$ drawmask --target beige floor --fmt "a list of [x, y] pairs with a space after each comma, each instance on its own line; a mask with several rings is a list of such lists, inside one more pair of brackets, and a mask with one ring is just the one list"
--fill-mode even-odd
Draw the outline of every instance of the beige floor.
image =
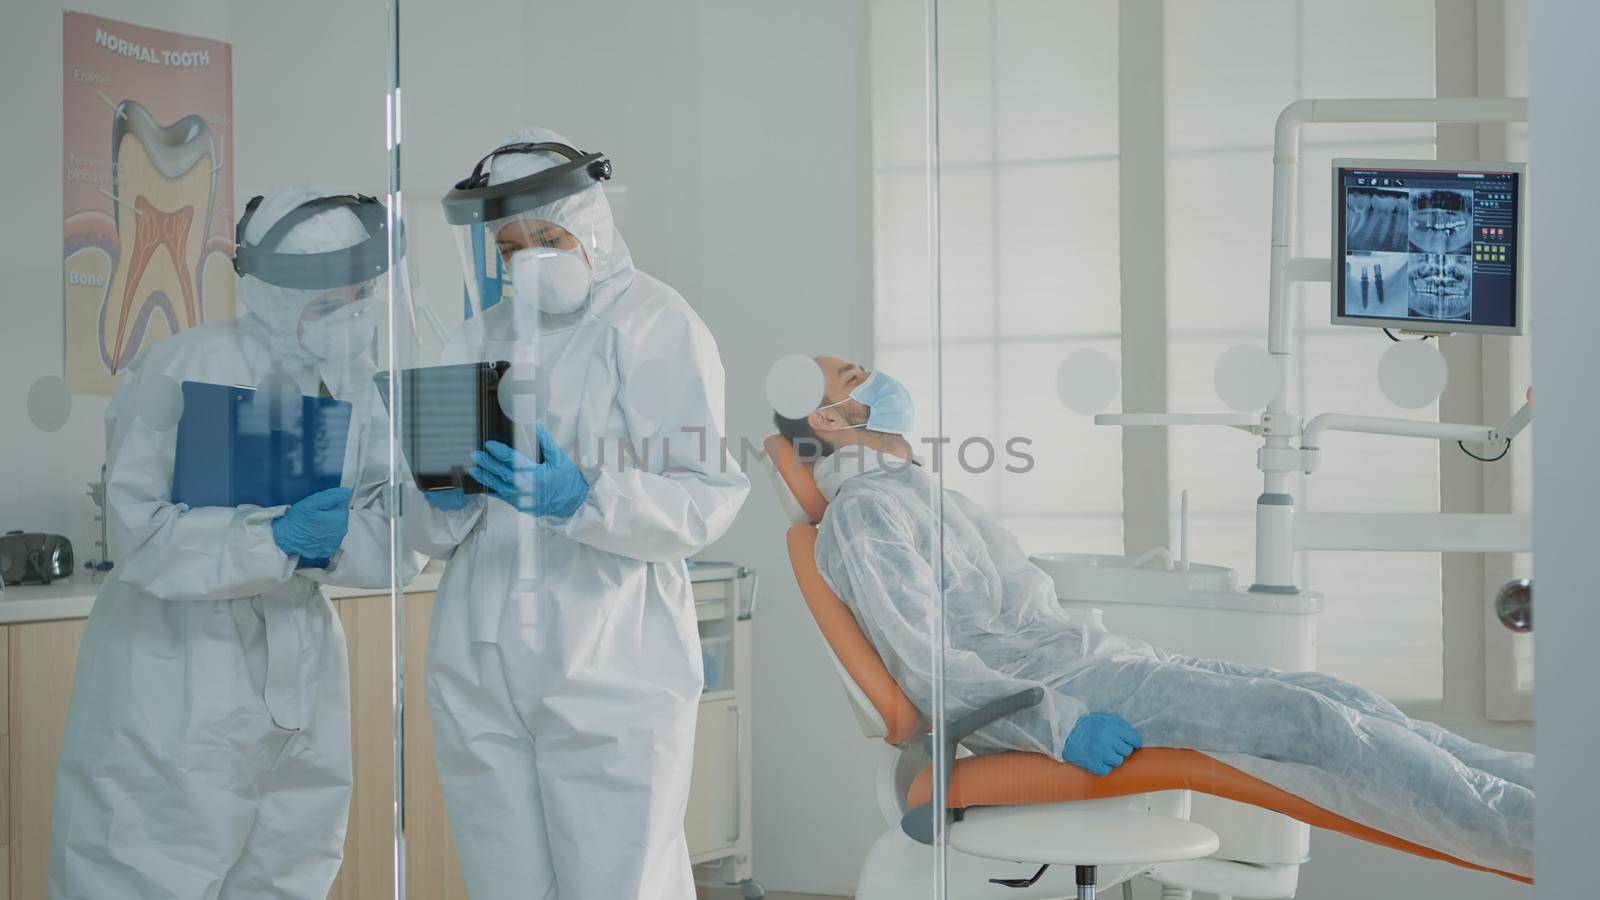
[[[775, 890], [766, 896], [766, 900], [851, 900], [847, 897], [832, 897], [820, 894], [785, 894], [780, 890]], [[699, 900], [741, 900], [738, 889], [730, 890], [708, 890], [703, 887], [699, 892]]]

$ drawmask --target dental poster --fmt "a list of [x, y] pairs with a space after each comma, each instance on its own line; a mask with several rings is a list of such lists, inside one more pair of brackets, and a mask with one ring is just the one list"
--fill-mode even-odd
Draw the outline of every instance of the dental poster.
[[227, 43], [158, 30], [69, 11], [64, 16], [64, 249], [65, 379], [74, 393], [110, 395], [124, 370], [149, 344], [202, 323], [235, 315], [232, 267], [231, 48]]

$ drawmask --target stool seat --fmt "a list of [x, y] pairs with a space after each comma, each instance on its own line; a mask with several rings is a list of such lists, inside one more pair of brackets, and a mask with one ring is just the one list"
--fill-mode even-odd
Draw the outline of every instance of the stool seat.
[[949, 846], [969, 855], [1008, 862], [1080, 866], [1098, 866], [1165, 863], [1204, 858], [1218, 851], [1219, 838], [1212, 830], [1196, 823], [1154, 813], [1073, 809], [1056, 803], [1031, 807], [979, 808], [968, 810], [964, 819], [949, 826]]

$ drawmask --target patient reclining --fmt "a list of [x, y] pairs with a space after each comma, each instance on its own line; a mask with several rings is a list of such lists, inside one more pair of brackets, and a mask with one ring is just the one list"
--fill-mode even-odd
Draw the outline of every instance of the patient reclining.
[[[1043, 701], [982, 729], [966, 743], [977, 752], [1015, 750], [1039, 753], [1106, 775], [1140, 746], [1185, 748], [1207, 752], [1268, 782], [1349, 818], [1466, 860], [1513, 873], [1531, 875], [1534, 801], [1532, 756], [1479, 745], [1430, 723], [1414, 720], [1371, 691], [1316, 672], [1289, 673], [1171, 654], [1135, 638], [1111, 633], [1091, 614], [1058, 603], [1051, 578], [1029, 561], [1015, 537], [959, 492], [943, 490], [923, 466], [913, 463], [903, 433], [910, 430], [909, 398], [891, 378], [824, 356], [825, 404], [805, 419], [777, 418], [780, 429], [815, 466], [816, 480], [830, 504], [818, 527], [816, 558], [819, 572], [845, 603], [899, 685], [925, 715], [931, 711], [935, 670], [932, 640], [940, 612], [940, 583], [947, 643], [943, 668], [944, 714], [950, 719], [1032, 686], [1043, 689]], [[905, 410], [892, 417], [876, 417], [866, 399]], [[942, 536], [943, 554], [937, 565], [932, 551]]]

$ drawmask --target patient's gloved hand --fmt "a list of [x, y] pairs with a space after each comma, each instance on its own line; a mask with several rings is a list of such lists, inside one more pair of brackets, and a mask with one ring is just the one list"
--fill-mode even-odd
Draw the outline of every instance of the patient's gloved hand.
[[1095, 713], [1080, 717], [1067, 738], [1062, 753], [1062, 760], [1097, 775], [1105, 776], [1118, 766], [1136, 749], [1142, 747], [1142, 738], [1132, 726], [1117, 716], [1104, 713]]

